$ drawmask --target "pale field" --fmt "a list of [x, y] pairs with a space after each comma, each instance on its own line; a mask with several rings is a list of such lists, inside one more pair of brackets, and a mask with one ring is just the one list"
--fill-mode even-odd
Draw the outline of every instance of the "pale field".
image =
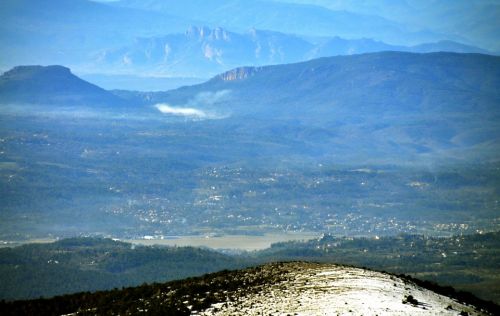
[[181, 247], [185, 246], [202, 247], [206, 247], [216, 249], [245, 250], [248, 251], [259, 250], [269, 248], [274, 243], [289, 241], [293, 241], [308, 240], [320, 237], [320, 234], [316, 233], [290, 233], [286, 234], [266, 234], [261, 236], [245, 235], [238, 235], [208, 236], [172, 236], [165, 239], [141, 239], [125, 240], [123, 241], [144, 245], [160, 245], [177, 246]]

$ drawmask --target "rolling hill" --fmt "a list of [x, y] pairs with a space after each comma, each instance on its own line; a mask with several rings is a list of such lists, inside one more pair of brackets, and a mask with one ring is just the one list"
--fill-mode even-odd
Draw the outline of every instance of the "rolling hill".
[[[422, 159], [439, 157], [443, 159], [478, 159], [483, 156], [494, 160], [498, 149], [498, 126], [496, 122], [500, 114], [500, 94], [497, 88], [500, 83], [500, 57], [476, 54], [437, 53], [421, 54], [394, 52], [377, 53], [323, 58], [301, 63], [274, 66], [238, 68], [219, 75], [205, 83], [162, 93], [146, 93], [141, 96], [151, 103], [166, 103], [173, 106], [198, 108], [207, 111], [223, 112], [233, 120], [243, 118], [242, 127], [250, 118], [265, 121], [272, 120], [278, 125], [294, 124], [293, 131], [298, 128], [297, 121], [309, 128], [313, 126], [324, 131], [323, 138], [311, 137], [307, 141], [325, 154], [360, 160], [377, 157], [418, 157]], [[223, 93], [225, 97], [216, 102], [206, 103], [195, 95]]]
[[177, 103], [184, 102], [191, 96], [201, 91], [211, 92], [225, 90], [231, 90], [231, 109], [237, 115], [243, 113], [265, 113], [271, 111], [286, 116], [301, 115], [300, 118], [328, 119], [328, 116], [314, 116], [320, 111], [338, 115], [344, 113], [351, 116], [353, 110], [357, 116], [378, 115], [382, 112], [387, 113], [435, 113], [450, 112], [498, 114], [498, 102], [500, 95], [497, 88], [500, 80], [500, 57], [477, 54], [438, 53], [420, 54], [394, 52], [376, 53], [322, 58], [306, 62], [273, 66], [238, 68], [219, 75], [203, 84], [186, 87], [164, 93], [152, 94], [155, 100]]
[[230, 268], [240, 268], [247, 265], [242, 260], [207, 249], [188, 247], [154, 247], [138, 246], [122, 242], [99, 238], [71, 238], [44, 245], [29, 244], [14, 248], [1, 248], [0, 269], [3, 273], [0, 289], [0, 298], [10, 300], [24, 298], [48, 297], [83, 291], [92, 291], [112, 289], [124, 286], [134, 286], [149, 282], [169, 281]]

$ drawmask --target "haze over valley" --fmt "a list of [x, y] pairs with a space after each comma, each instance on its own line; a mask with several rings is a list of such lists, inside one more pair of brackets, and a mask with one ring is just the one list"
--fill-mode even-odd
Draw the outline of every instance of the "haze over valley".
[[[249, 305], [233, 303], [246, 296], [250, 301], [275, 293], [281, 301], [293, 300], [283, 292], [314, 299], [306, 284], [292, 282], [293, 267], [307, 266], [314, 289], [331, 280], [304, 262], [287, 266], [288, 280], [276, 279], [272, 262], [295, 260], [354, 265], [405, 275], [474, 293], [457, 294], [434, 284], [404, 285], [386, 295], [395, 295], [392, 313], [441, 310], [493, 315], [500, 300], [500, 57], [497, 55], [500, 5], [494, 1], [350, 1], [280, 0], [179, 1], [6, 0], [0, 6], [0, 300], [29, 299], [175, 280], [225, 270], [265, 265], [258, 269], [226, 274], [235, 291], [231, 300], [216, 291], [202, 300], [197, 288], [218, 275], [185, 281], [166, 287], [190, 289], [184, 305], [175, 305], [166, 293], [150, 299], [154, 287], [131, 290], [153, 307], [163, 295], [170, 311], [200, 313], [254, 312]], [[48, 315], [72, 312], [57, 307], [63, 301], [0, 303], [0, 310], [45, 309]], [[79, 298], [80, 312], [107, 309], [95, 297]], [[393, 278], [360, 270], [344, 270], [355, 279], [360, 275], [376, 283], [372, 278]], [[245, 296], [237, 291], [242, 277], [257, 282]], [[364, 307], [351, 305], [360, 314]]]

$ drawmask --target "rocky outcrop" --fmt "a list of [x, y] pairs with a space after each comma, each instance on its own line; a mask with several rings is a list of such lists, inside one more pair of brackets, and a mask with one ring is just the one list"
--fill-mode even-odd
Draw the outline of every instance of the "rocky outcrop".
[[210, 40], [221, 40], [226, 41], [230, 40], [230, 33], [223, 28], [219, 27], [212, 29], [208, 27], [204, 26], [203, 27], [191, 26], [185, 33], [186, 37], [191, 38], [197, 38], [201, 40], [203, 39]]
[[262, 67], [241, 67], [226, 72], [219, 75], [215, 78], [225, 81], [230, 81], [243, 80], [252, 76], [262, 70]]

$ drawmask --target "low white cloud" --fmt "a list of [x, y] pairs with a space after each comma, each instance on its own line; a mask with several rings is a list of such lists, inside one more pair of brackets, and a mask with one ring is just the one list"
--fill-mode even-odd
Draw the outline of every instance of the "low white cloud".
[[196, 119], [220, 119], [228, 117], [228, 113], [222, 115], [219, 109], [215, 110], [214, 105], [219, 102], [224, 101], [231, 92], [228, 90], [219, 90], [221, 91], [209, 92], [211, 91], [204, 92], [200, 92], [190, 99], [182, 106], [175, 106], [165, 103], [156, 104], [155, 106], [161, 113], [170, 115], [181, 116]]
[[161, 113], [173, 115], [177, 116], [181, 116], [197, 118], [203, 119], [204, 118], [208, 118], [209, 116], [208, 114], [201, 110], [193, 108], [181, 107], [174, 107], [164, 103], [160, 104], [156, 104], [155, 106]]

